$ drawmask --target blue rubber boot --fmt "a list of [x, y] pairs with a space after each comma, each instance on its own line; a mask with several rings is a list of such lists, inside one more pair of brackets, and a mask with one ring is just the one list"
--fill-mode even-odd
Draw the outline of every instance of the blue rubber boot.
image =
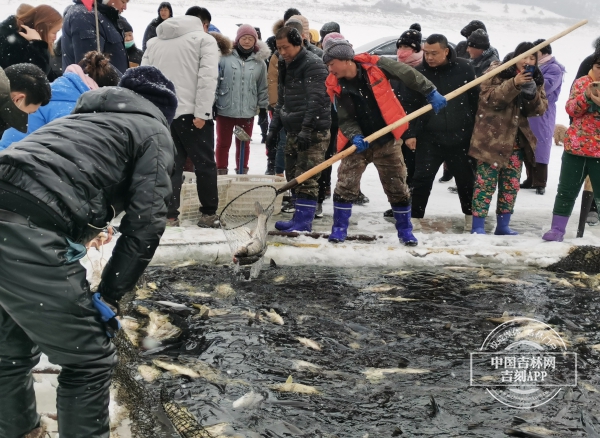
[[351, 216], [352, 212], [352, 203], [342, 203], [334, 202], [334, 207], [333, 224], [331, 233], [329, 237], [329, 242], [338, 243], [344, 242], [347, 236], [347, 232], [349, 224], [349, 220]]
[[297, 198], [295, 204], [295, 209], [293, 218], [289, 221], [279, 221], [275, 223], [275, 228], [280, 231], [290, 232], [295, 231], [305, 231], [310, 232], [312, 229], [312, 224], [318, 201], [300, 198]]
[[496, 229], [494, 233], [496, 235], [517, 235], [519, 233], [509, 228], [509, 224], [511, 219], [512, 214], [502, 214], [497, 216], [497, 224]]
[[396, 221], [395, 225], [398, 233], [398, 237], [401, 243], [407, 246], [414, 246], [418, 245], [418, 241], [412, 232], [413, 227], [411, 221], [411, 206], [406, 206], [404, 207], [392, 207], [393, 215]]
[[471, 234], [486, 234], [484, 227], [486, 218], [484, 217], [473, 216]]

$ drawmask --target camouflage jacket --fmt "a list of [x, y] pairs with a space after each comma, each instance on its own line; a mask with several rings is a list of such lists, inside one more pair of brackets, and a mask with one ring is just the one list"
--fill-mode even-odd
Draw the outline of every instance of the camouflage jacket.
[[[478, 110], [470, 146], [469, 156], [500, 168], [506, 167], [513, 152], [516, 142], [524, 149], [526, 161], [535, 166], [535, 151], [537, 140], [529, 125], [528, 117], [534, 117], [543, 115], [547, 109], [548, 105], [543, 83], [538, 84], [535, 98], [531, 100], [524, 99], [520, 93], [520, 89], [515, 86], [513, 76], [509, 76], [500, 74], [482, 83], [480, 93]], [[489, 69], [497, 67], [501, 63], [495, 62]]]

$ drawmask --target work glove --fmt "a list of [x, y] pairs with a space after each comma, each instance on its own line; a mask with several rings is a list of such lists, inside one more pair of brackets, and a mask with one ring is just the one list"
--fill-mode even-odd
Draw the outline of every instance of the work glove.
[[312, 143], [312, 132], [313, 131], [308, 128], [302, 128], [301, 132], [298, 134], [297, 139], [297, 145], [298, 151], [307, 151], [311, 145]]
[[107, 335], [110, 338], [114, 337], [117, 331], [121, 328], [120, 323], [116, 318], [116, 317], [119, 312], [118, 303], [105, 298], [100, 295], [100, 293], [94, 293], [92, 297], [93, 304], [96, 309], [100, 313], [102, 321], [104, 322]]
[[352, 139], [352, 143], [356, 146], [357, 150], [357, 153], [360, 153], [364, 151], [370, 147], [369, 142], [364, 139], [366, 138], [362, 135], [355, 135]]
[[266, 147], [268, 151], [275, 151], [277, 148], [277, 144], [279, 139], [278, 137], [278, 133], [274, 131], [270, 130], [269, 130], [265, 141]]
[[444, 108], [447, 106], [447, 101], [445, 97], [440, 94], [437, 90], [433, 90], [433, 91], [429, 93], [426, 97], [427, 101], [432, 105], [433, 111], [437, 114]]
[[528, 100], [531, 100], [535, 98], [537, 91], [536, 83], [534, 81], [530, 81], [530, 82], [523, 83], [520, 87], [521, 91], [520, 92], [523, 97]]
[[261, 108], [259, 111], [258, 121], [258, 125], [261, 125], [265, 123], [268, 123], [268, 118], [267, 111], [265, 108]]

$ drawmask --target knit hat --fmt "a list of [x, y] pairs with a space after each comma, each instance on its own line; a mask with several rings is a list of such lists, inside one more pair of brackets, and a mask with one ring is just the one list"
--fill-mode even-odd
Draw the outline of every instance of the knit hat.
[[159, 108], [166, 118], [170, 125], [174, 117], [178, 103], [174, 84], [165, 77], [156, 67], [150, 66], [141, 66], [126, 70], [119, 83], [119, 86], [131, 90], [152, 102], [155, 106]]
[[296, 21], [301, 23], [302, 25], [303, 30], [302, 31], [302, 35], [310, 34], [309, 33], [310, 31], [309, 22], [307, 18], [301, 15], [295, 15], [291, 17], [290, 18], [286, 23], [292, 21]]
[[330, 33], [323, 39], [323, 48], [324, 52], [323, 57], [323, 61], [326, 65], [334, 59], [345, 60], [351, 60], [354, 58], [355, 54], [351, 44], [340, 33], [334, 32], [335, 33]]
[[247, 35], [252, 36], [255, 40], [255, 46], [258, 39], [258, 35], [256, 29], [252, 26], [248, 24], [242, 24], [238, 29], [234, 43], [237, 44], [242, 37]]
[[478, 29], [469, 36], [467, 41], [467, 45], [476, 49], [486, 50], [490, 48], [490, 44], [488, 35], [484, 29]]
[[421, 52], [422, 37], [420, 24], [416, 23], [410, 26], [409, 30], [405, 31], [399, 38], [396, 43], [396, 47], [399, 48], [400, 45], [408, 46], [412, 48], [417, 52]]
[[118, 19], [118, 22], [123, 32], [133, 32], [133, 28], [132, 27], [126, 19], [121, 14]]
[[461, 35], [462, 35], [466, 38], [468, 38], [474, 31], [478, 29], [482, 29], [485, 31], [487, 31], [486, 27], [483, 22], [482, 22], [478, 20], [472, 20], [470, 23], [461, 30]]
[[323, 39], [324, 39], [326, 35], [327, 35], [334, 32], [336, 33], [340, 33], [341, 32], [339, 23], [333, 22], [328, 22], [323, 25], [319, 32], [322, 40]]

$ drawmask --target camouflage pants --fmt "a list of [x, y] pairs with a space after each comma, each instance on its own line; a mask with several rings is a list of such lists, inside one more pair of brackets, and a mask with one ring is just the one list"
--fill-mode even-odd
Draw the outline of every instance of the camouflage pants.
[[[325, 153], [329, 145], [330, 135], [330, 131], [313, 132], [313, 141], [308, 150], [299, 152], [297, 142], [297, 135], [288, 133], [287, 137], [285, 153], [285, 161], [286, 177], [288, 181], [293, 179], [310, 169], [320, 164], [324, 161]], [[317, 200], [319, 192], [319, 182], [320, 172], [298, 186], [295, 191], [297, 197]]]
[[478, 162], [476, 178], [474, 188], [472, 209], [474, 217], [487, 217], [492, 198], [497, 186], [499, 190], [496, 213], [499, 214], [513, 214], [517, 195], [520, 187], [520, 182], [524, 152], [523, 149], [514, 149], [507, 166], [508, 167], [499, 169], [492, 165], [479, 161]]
[[382, 146], [374, 146], [361, 153], [355, 153], [343, 159], [338, 169], [338, 178], [334, 194], [336, 199], [342, 199], [348, 202], [353, 202], [359, 195], [361, 178], [368, 164], [373, 163], [377, 169], [382, 186], [390, 204], [395, 205], [410, 205], [410, 192], [406, 182], [407, 172], [401, 146], [402, 142], [391, 141]]

